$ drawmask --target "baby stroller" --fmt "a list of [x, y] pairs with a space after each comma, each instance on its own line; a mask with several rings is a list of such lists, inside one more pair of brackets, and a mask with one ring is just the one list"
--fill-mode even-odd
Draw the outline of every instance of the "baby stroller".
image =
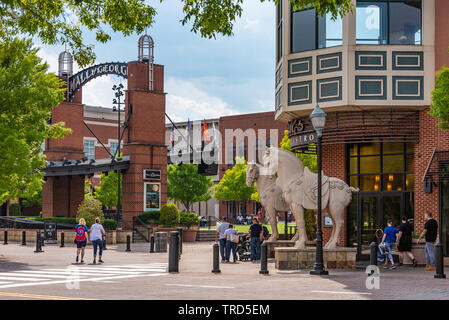
[[250, 257], [250, 247], [249, 236], [248, 234], [244, 234], [239, 236], [239, 242], [237, 246], [237, 250], [238, 258], [239, 261], [248, 261]]
[[378, 247], [377, 261], [380, 262], [385, 262], [386, 257], [387, 259], [388, 249], [385, 243], [383, 242], [379, 244]]

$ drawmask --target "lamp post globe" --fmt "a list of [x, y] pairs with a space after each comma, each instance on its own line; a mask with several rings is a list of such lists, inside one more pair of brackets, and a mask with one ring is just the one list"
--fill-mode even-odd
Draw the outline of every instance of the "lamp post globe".
[[309, 271], [311, 275], [328, 275], [328, 271], [326, 271], [324, 267], [323, 250], [322, 227], [322, 176], [321, 172], [322, 162], [322, 134], [325, 127], [326, 119], [326, 114], [317, 104], [310, 116], [311, 121], [314, 128], [317, 133], [317, 184], [318, 190], [317, 194], [318, 198], [317, 205], [317, 217], [316, 260], [314, 266], [314, 270]]

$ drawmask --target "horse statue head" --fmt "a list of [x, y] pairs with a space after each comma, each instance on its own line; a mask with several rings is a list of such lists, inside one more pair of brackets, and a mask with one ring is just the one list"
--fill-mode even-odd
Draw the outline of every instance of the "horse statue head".
[[254, 181], [257, 180], [257, 179], [259, 175], [259, 168], [255, 162], [250, 162], [247, 164], [246, 175], [246, 184], [248, 187], [252, 187], [254, 185]]
[[304, 167], [301, 160], [295, 156], [292, 152], [278, 148], [274, 147], [267, 147], [264, 154], [263, 159], [263, 165], [269, 175], [273, 175], [279, 172], [279, 168], [287, 169], [292, 172], [289, 173], [297, 173], [302, 174]]

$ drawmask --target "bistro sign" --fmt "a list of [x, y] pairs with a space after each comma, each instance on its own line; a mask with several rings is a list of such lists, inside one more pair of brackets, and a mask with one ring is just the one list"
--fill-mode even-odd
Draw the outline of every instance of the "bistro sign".
[[71, 101], [76, 92], [89, 81], [94, 79], [97, 77], [105, 75], [114, 74], [122, 77], [126, 79], [128, 75], [128, 64], [120, 62], [113, 62], [111, 63], [105, 63], [93, 66], [83, 70], [72, 76], [68, 80], [68, 101]]
[[288, 125], [290, 142], [292, 150], [301, 149], [306, 149], [312, 144], [317, 143], [317, 137], [316, 133], [311, 124], [306, 124], [303, 120], [299, 119], [295, 119], [290, 121]]
[[145, 169], [144, 172], [144, 179], [149, 180], [161, 180], [161, 170]]

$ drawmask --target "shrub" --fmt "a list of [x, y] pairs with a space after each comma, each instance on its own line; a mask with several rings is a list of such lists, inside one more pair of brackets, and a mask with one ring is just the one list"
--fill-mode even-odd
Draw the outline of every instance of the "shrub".
[[95, 218], [98, 216], [103, 224], [104, 220], [104, 214], [103, 214], [101, 202], [94, 198], [85, 198], [79, 206], [76, 218], [77, 223], [78, 222], [80, 218], [84, 218], [87, 226], [90, 226], [95, 223]]
[[161, 224], [165, 227], [174, 227], [178, 225], [180, 220], [180, 216], [178, 207], [174, 204], [173, 203], [169, 203], [164, 205], [163, 205], [160, 212], [160, 224]]
[[9, 210], [9, 215], [12, 216], [20, 216], [21, 214], [21, 208], [19, 203], [14, 203], [10, 205]]
[[180, 215], [180, 224], [185, 226], [188, 228], [189, 228], [193, 225], [198, 225], [200, 222], [200, 218], [193, 212], [181, 212]]
[[160, 211], [144, 211], [139, 215], [139, 219], [143, 221], [144, 223], [149, 224], [158, 224], [160, 219]]
[[105, 219], [103, 223], [103, 226], [105, 230], [116, 230], [118, 225], [116, 220], [110, 219]]

